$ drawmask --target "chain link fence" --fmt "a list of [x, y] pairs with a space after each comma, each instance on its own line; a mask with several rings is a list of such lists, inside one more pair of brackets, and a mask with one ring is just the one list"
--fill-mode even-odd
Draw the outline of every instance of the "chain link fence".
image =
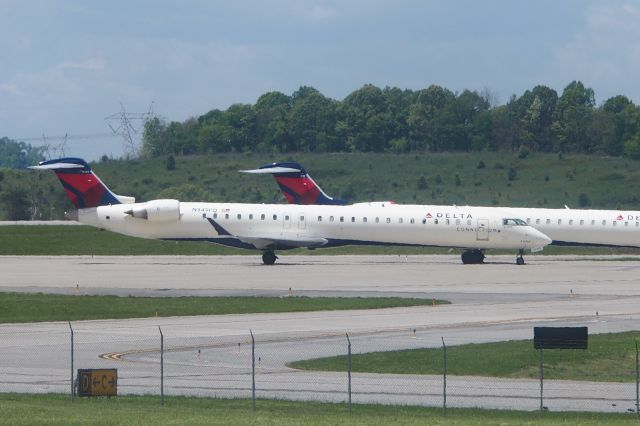
[[[363, 403], [413, 405], [448, 408], [467, 407], [525, 410], [625, 412], [639, 414], [639, 377], [637, 344], [631, 339], [617, 354], [615, 363], [591, 372], [590, 367], [599, 359], [610, 359], [611, 348], [595, 345], [588, 348], [588, 363], [578, 351], [560, 350], [534, 350], [532, 342], [526, 342], [531, 351], [525, 355], [541, 362], [529, 362], [519, 368], [509, 351], [489, 353], [475, 351], [473, 345], [459, 347], [467, 342], [445, 337], [436, 338], [419, 330], [383, 331], [378, 333], [309, 335], [300, 332], [288, 334], [260, 333], [255, 331], [212, 337], [183, 337], [168, 327], [112, 327], [101, 329], [98, 321], [73, 324], [55, 323], [0, 326], [0, 392], [41, 393], [68, 393], [73, 399], [77, 392], [77, 369], [117, 368], [117, 394], [158, 395], [162, 404], [167, 396], [191, 396], [225, 398], [245, 398], [259, 410], [260, 399], [275, 399], [348, 403], [350, 410]], [[469, 354], [476, 357], [477, 371], [467, 372]], [[310, 365], [299, 365], [300, 360], [316, 360]]]

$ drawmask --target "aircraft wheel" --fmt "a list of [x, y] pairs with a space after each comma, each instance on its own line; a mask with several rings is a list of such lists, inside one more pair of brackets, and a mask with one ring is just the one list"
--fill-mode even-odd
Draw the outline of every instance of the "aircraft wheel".
[[277, 257], [273, 251], [265, 251], [262, 256], [263, 263], [266, 265], [272, 265], [276, 262]]
[[462, 253], [461, 258], [463, 264], [479, 264], [483, 263], [484, 257], [485, 257], [482, 251], [478, 250], [469, 250]]
[[519, 265], [524, 265], [525, 263], [524, 258], [522, 256], [518, 256], [516, 259], [516, 264]]

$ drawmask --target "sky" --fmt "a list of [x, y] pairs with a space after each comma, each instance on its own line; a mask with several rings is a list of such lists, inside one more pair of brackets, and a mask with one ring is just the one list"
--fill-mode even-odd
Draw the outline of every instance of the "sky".
[[619, 93], [640, 104], [640, 0], [547, 0], [525, 1], [501, 0], [355, 0], [313, 1], [309, 0], [159, 1], [0, 0], [0, 135], [38, 145], [45, 143], [60, 144], [60, 136], [68, 135], [65, 155], [96, 159], [104, 154], [116, 157], [123, 155], [123, 138], [110, 135], [120, 122], [104, 120], [124, 109], [132, 114], [152, 111], [166, 121], [180, 121], [237, 103], [253, 103], [268, 90], [291, 94], [301, 86], [311, 86], [337, 101], [366, 84], [417, 90], [436, 84], [457, 92], [466, 89], [491, 92], [500, 105], [541, 83], [560, 92], [575, 79], [594, 89], [598, 104]]

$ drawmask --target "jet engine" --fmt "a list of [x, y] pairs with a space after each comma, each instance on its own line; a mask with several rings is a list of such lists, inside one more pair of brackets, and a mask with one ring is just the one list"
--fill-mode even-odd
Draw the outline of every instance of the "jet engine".
[[180, 219], [180, 203], [178, 200], [170, 199], [158, 199], [137, 205], [137, 206], [125, 212], [127, 214], [135, 218], [158, 222], [176, 221]]

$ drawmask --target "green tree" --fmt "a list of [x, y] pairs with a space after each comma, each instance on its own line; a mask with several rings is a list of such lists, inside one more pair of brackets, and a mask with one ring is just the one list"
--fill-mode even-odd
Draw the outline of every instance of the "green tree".
[[292, 95], [292, 108], [289, 117], [289, 132], [293, 141], [294, 150], [306, 152], [327, 151], [340, 151], [340, 145], [335, 137], [336, 119], [336, 102], [326, 97], [312, 87], [302, 87]]
[[288, 129], [288, 117], [290, 113], [292, 101], [290, 97], [280, 92], [268, 92], [260, 97], [257, 101], [254, 107], [256, 118], [256, 126], [255, 130], [256, 134], [257, 147], [259, 151], [265, 151], [285, 152], [293, 150], [292, 141]]
[[558, 142], [555, 150], [562, 152], [594, 152], [596, 148], [592, 136], [589, 131], [589, 124], [592, 117], [595, 103], [594, 90], [585, 87], [580, 81], [573, 81], [564, 90], [558, 101], [556, 110], [557, 124], [554, 129], [557, 134]]
[[31, 203], [29, 198], [27, 189], [18, 185], [14, 185], [4, 189], [0, 199], [3, 203], [5, 212], [8, 220], [27, 220], [31, 219], [30, 208], [31, 210]]

